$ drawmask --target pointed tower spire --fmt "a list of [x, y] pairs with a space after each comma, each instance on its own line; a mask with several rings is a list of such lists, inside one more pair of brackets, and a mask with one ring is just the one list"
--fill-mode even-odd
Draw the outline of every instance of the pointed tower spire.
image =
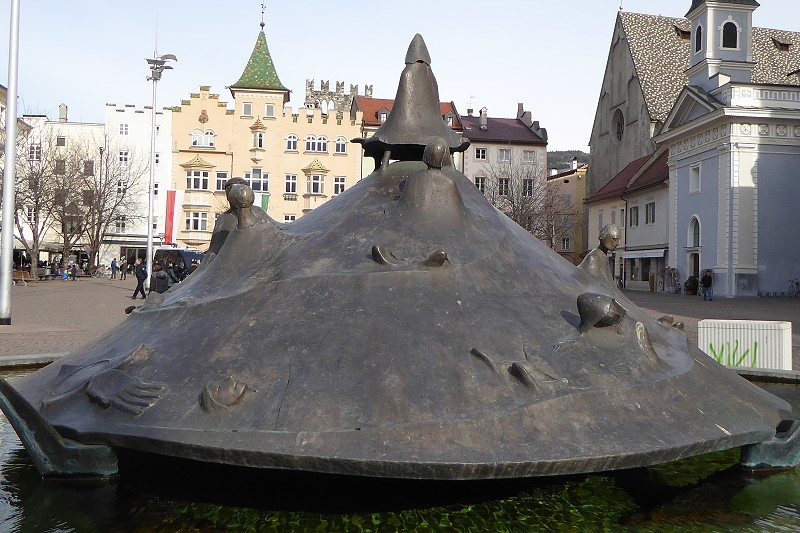
[[289, 90], [281, 83], [269, 51], [264, 31], [263, 12], [263, 3], [261, 28], [256, 43], [246, 66], [239, 80], [229, 87], [234, 97], [237, 90], [280, 91], [285, 92], [284, 102], [289, 101]]

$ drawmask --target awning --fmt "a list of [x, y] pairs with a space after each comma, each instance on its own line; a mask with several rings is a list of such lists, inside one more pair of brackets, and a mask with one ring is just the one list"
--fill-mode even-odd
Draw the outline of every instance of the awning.
[[647, 250], [625, 251], [622, 255], [623, 259], [646, 258], [654, 258], [663, 257], [667, 249], [653, 249], [651, 250]]

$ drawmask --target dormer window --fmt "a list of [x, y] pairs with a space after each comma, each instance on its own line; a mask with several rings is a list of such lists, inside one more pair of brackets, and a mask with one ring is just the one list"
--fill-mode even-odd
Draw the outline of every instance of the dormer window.
[[703, 41], [702, 35], [703, 31], [702, 26], [698, 25], [696, 29], [695, 36], [694, 48], [694, 52], [697, 53], [701, 51], [703, 47], [702, 45]]
[[739, 49], [739, 44], [738, 39], [739, 33], [739, 29], [735, 22], [729, 20], [722, 25], [722, 48], [727, 49]]
[[785, 52], [788, 52], [790, 49], [791, 43], [786, 43], [779, 41], [774, 38], [772, 38], [773, 43], [777, 50]]
[[691, 32], [686, 30], [684, 30], [677, 26], [674, 26], [674, 28], [678, 37], [684, 40], [690, 40], [691, 38]]
[[383, 108], [379, 109], [377, 113], [377, 118], [380, 123], [384, 123], [388, 119], [389, 111], [387, 108], [383, 107]]

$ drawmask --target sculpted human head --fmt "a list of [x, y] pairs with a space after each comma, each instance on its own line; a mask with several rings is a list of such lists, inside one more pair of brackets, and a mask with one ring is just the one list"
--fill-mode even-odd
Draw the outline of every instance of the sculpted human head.
[[621, 230], [614, 224], [607, 224], [600, 230], [599, 234], [600, 248], [606, 251], [613, 251], [619, 246], [621, 237]]

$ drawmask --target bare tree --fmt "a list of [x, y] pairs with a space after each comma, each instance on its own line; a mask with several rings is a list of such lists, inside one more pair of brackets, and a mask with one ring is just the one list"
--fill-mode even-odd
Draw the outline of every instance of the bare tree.
[[39, 251], [48, 229], [54, 221], [52, 207], [55, 196], [56, 185], [52, 179], [53, 174], [59, 170], [60, 161], [57, 151], [58, 139], [44, 132], [34, 130], [25, 135], [26, 146], [21, 147], [22, 154], [17, 160], [15, 205], [13, 217], [16, 229], [16, 235], [22, 243], [31, 259], [31, 279], [38, 279], [37, 271]]
[[145, 178], [149, 170], [149, 158], [127, 147], [106, 144], [94, 150], [99, 157], [96, 166], [91, 156], [91, 147], [86, 146], [82, 182], [84, 214], [84, 234], [90, 249], [89, 264], [92, 269], [97, 266], [99, 251], [105, 237], [113, 228], [115, 233], [121, 226], [143, 218], [144, 211], [139, 206], [141, 193], [146, 185]]
[[549, 182], [546, 178], [544, 169], [535, 161], [520, 161], [512, 156], [508, 161], [487, 163], [484, 167], [486, 174], [483, 183], [475, 182], [492, 204], [525, 229], [547, 244], [550, 248], [554, 248], [561, 237], [570, 235], [575, 223], [575, 206], [569, 196], [561, 193], [557, 184]]

